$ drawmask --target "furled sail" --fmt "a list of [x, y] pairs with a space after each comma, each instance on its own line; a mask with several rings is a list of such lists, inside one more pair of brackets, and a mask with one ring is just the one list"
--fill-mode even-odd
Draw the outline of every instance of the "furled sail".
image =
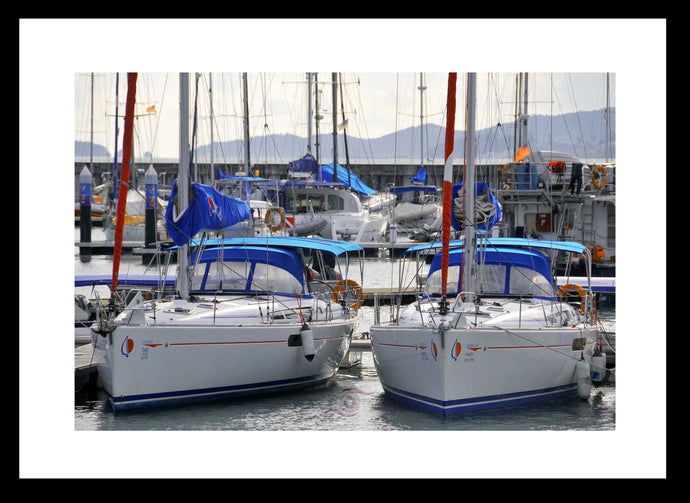
[[[483, 182], [476, 182], [475, 203], [475, 228], [487, 231], [500, 221], [502, 215], [500, 206], [497, 199], [491, 192], [488, 186]], [[452, 189], [453, 209], [451, 221], [452, 227], [456, 230], [462, 230], [464, 226], [463, 191], [463, 182], [454, 185]]]
[[177, 180], [174, 180], [170, 198], [165, 217], [166, 225], [169, 234], [173, 241], [179, 246], [186, 243], [199, 232], [204, 230], [219, 231], [251, 217], [251, 209], [247, 202], [220, 193], [208, 185], [193, 183], [190, 188], [190, 202], [187, 208], [177, 209]]

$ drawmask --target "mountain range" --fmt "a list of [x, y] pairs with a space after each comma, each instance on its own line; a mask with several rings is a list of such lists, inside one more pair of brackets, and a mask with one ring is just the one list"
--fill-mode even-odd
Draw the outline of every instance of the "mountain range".
[[[605, 159], [607, 155], [607, 144], [606, 109], [553, 116], [541, 115], [529, 116], [528, 137], [531, 150], [552, 150], [576, 156], [585, 161]], [[338, 162], [343, 165], [347, 156], [355, 162], [383, 160], [390, 161], [396, 160], [416, 163], [420, 161], [420, 127], [413, 127], [372, 139], [363, 139], [347, 135], [347, 154], [344, 134], [338, 133]], [[307, 140], [291, 134], [277, 134], [269, 136], [252, 138], [250, 149], [253, 162], [263, 162], [286, 163], [301, 157], [306, 153]], [[477, 131], [478, 160], [505, 160], [513, 158], [515, 124], [511, 121]], [[442, 164], [444, 155], [444, 127], [432, 124], [424, 127], [425, 164]], [[214, 142], [214, 159], [217, 164], [236, 163], [243, 155], [242, 140]], [[332, 162], [332, 136], [330, 132], [325, 132], [319, 136], [320, 146], [320, 163], [325, 164]], [[90, 142], [75, 141], [75, 158], [82, 160], [89, 157]], [[463, 156], [464, 131], [455, 130], [455, 159]], [[103, 145], [93, 144], [93, 154], [96, 159], [112, 159], [112, 154]], [[210, 145], [198, 146], [194, 154], [197, 159], [207, 163], [210, 158]], [[610, 122], [610, 142], [608, 157], [615, 160], [615, 118]], [[610, 117], [615, 117], [615, 109], [610, 109]]]

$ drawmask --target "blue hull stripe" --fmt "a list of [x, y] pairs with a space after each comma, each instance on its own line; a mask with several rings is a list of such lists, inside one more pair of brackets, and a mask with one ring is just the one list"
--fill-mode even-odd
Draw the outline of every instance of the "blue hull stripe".
[[321, 376], [314, 375], [298, 378], [241, 385], [185, 390], [150, 394], [113, 397], [109, 397], [114, 410], [124, 410], [160, 406], [175, 405], [186, 403], [259, 394], [264, 394], [315, 385], [326, 382], [331, 379], [332, 375]]
[[577, 384], [569, 384], [556, 387], [513, 393], [444, 401], [408, 392], [389, 386], [384, 386], [384, 390], [392, 397], [420, 409], [443, 415], [449, 415], [503, 408], [549, 400], [577, 394]]

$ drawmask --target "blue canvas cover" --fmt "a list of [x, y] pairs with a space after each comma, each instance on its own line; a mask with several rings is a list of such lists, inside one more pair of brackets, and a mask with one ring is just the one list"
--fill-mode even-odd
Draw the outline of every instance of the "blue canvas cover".
[[[553, 241], [527, 238], [499, 237], [492, 237], [490, 238], [482, 239], [481, 244], [488, 247], [516, 247], [528, 249], [538, 249], [546, 251], [562, 251], [577, 254], [582, 254], [587, 250], [586, 246], [576, 242]], [[441, 248], [442, 242], [434, 242], [432, 243], [426, 243], [412, 247], [403, 252], [401, 256], [420, 251]], [[455, 248], [464, 246], [464, 240], [451, 240], [449, 244], [451, 248]]]
[[[502, 215], [500, 206], [497, 199], [490, 190], [487, 184], [483, 182], [476, 182], [476, 188], [475, 197], [480, 195], [487, 191], [488, 191], [490, 200], [496, 209], [493, 216], [489, 220], [487, 223], [479, 224], [476, 227], [480, 230], [488, 231], [497, 223], [500, 221]], [[451, 214], [451, 224], [454, 230], [462, 230], [463, 226], [456, 219], [452, 211]], [[451, 192], [452, 198], [454, 200], [457, 194], [463, 188], [463, 181], [461, 183], [454, 185]]]
[[322, 180], [332, 182], [337, 181], [348, 185], [348, 175], [349, 177], [349, 185], [351, 188], [359, 193], [367, 195], [376, 194], [375, 190], [367, 186], [358, 176], [351, 172], [348, 174], [348, 170], [339, 165], [337, 168], [337, 180], [333, 179], [334, 170], [333, 167], [333, 163], [321, 166], [322, 174]]
[[[291, 236], [258, 236], [256, 237], [239, 237], [219, 239], [210, 239], [206, 241], [206, 246], [266, 246], [293, 249], [305, 249], [325, 251], [333, 254], [337, 256], [347, 252], [358, 252], [364, 250], [362, 246], [353, 242], [332, 240], [320, 238], [311, 238]], [[201, 241], [193, 240], [192, 245], [199, 245]]]
[[295, 161], [288, 163], [288, 169], [294, 172], [313, 173], [311, 174], [317, 175], [319, 171], [319, 165], [315, 158], [310, 154], [306, 154], [305, 156]]
[[426, 168], [423, 166], [421, 166], [417, 173], [412, 177], [410, 177], [410, 181], [414, 183], [418, 183], [422, 184], [426, 182]]
[[251, 209], [247, 202], [221, 194], [210, 186], [197, 183], [193, 183], [190, 188], [190, 202], [187, 208], [178, 212], [178, 218], [174, 218], [176, 197], [178, 189], [177, 180], [175, 180], [172, 189], [165, 217], [166, 226], [172, 240], [178, 245], [182, 245], [188, 242], [194, 235], [203, 230], [221, 230], [251, 217]]

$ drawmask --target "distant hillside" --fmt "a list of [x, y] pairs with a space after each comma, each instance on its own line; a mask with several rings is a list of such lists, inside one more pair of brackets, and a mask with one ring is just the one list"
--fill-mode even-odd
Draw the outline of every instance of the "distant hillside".
[[[544, 115], [530, 116], [528, 124], [528, 137], [533, 150], [552, 150], [574, 155], [584, 160], [602, 159], [606, 157], [606, 136], [605, 109], [561, 115], [551, 117]], [[348, 157], [353, 160], [397, 160], [405, 162], [419, 162], [420, 128], [410, 128], [369, 140], [347, 136]], [[301, 157], [306, 153], [307, 140], [288, 133], [266, 137], [252, 137], [250, 150], [253, 162], [260, 162], [268, 158], [269, 162], [286, 163]], [[512, 159], [514, 127], [513, 121], [477, 131], [478, 159]], [[425, 128], [426, 160], [436, 163], [442, 163], [444, 154], [444, 130], [441, 126], [430, 125]], [[243, 155], [242, 140], [235, 140], [214, 143], [214, 158], [219, 164], [239, 162]], [[332, 142], [330, 132], [324, 132], [320, 137], [320, 161], [325, 164], [332, 161]], [[455, 158], [460, 158], [463, 154], [464, 130], [455, 130]], [[89, 158], [89, 143], [77, 141], [75, 145], [75, 156], [79, 159]], [[210, 159], [210, 145], [204, 145], [197, 148], [195, 155], [199, 160], [206, 162]], [[338, 134], [338, 161], [344, 164], [346, 152], [343, 134]], [[112, 158], [112, 154], [103, 146], [94, 144], [94, 158]], [[612, 121], [612, 156], [615, 160], [615, 121]], [[615, 109], [611, 114], [615, 118]]]

